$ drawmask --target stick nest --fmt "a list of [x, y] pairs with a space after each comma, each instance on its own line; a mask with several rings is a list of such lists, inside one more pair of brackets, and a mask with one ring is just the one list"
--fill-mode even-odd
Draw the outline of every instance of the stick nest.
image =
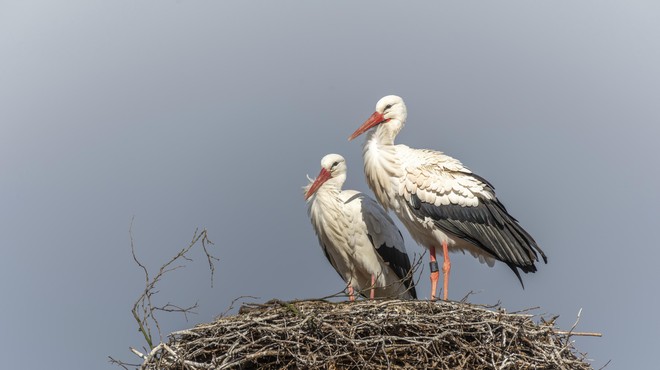
[[219, 318], [214, 322], [171, 334], [168, 343], [162, 343], [154, 348], [144, 362], [141, 369], [414, 369], [591, 369], [583, 355], [578, 355], [570, 340], [570, 333], [559, 332], [552, 322], [535, 323], [531, 314], [508, 314], [502, 310], [455, 302], [384, 300], [333, 303], [325, 301], [303, 301], [285, 302], [275, 300], [262, 304], [247, 304], [240, 308], [239, 315]]

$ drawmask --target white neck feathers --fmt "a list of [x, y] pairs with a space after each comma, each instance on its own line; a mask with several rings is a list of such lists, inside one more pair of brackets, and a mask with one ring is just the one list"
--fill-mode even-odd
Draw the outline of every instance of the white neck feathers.
[[397, 148], [393, 144], [393, 140], [398, 132], [393, 132], [390, 127], [386, 127], [384, 123], [375, 130], [369, 132], [363, 150], [364, 169], [368, 185], [380, 202], [385, 208], [396, 208], [394, 201], [394, 196], [396, 192], [395, 181], [402, 175], [401, 170], [401, 164], [396, 152]]

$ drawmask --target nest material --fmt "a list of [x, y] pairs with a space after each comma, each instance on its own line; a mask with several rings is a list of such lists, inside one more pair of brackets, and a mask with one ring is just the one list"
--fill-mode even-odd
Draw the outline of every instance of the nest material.
[[534, 323], [532, 314], [511, 314], [465, 303], [391, 300], [331, 303], [324, 301], [306, 301], [284, 302], [275, 300], [262, 304], [244, 305], [236, 316], [222, 317], [213, 322], [170, 334], [169, 343], [156, 346], [142, 366], [143, 369], [475, 369], [592, 369], [583, 356], [577, 354], [567, 334], [559, 332], [551, 322]]

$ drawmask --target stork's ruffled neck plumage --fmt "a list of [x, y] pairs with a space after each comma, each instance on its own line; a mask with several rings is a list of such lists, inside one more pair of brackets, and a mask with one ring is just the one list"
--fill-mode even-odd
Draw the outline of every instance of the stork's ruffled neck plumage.
[[396, 146], [393, 143], [396, 133], [388, 123], [379, 126], [376, 130], [369, 132], [363, 148], [364, 169], [367, 183], [370, 188], [374, 193], [380, 203], [387, 209], [397, 209], [398, 205], [393, 198], [394, 192], [396, 185], [392, 180], [398, 178], [402, 173], [400, 158], [397, 154]]

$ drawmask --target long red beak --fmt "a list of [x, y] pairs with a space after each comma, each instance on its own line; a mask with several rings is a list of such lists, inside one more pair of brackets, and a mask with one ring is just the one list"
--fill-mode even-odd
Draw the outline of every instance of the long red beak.
[[359, 136], [373, 127], [385, 121], [385, 120], [382, 114], [378, 112], [374, 112], [362, 125], [362, 126], [357, 129], [348, 139], [350, 141]]
[[328, 171], [324, 168], [322, 168], [319, 174], [305, 195], [305, 200], [306, 200], [317, 191], [320, 186], [324, 183], [331, 178], [331, 175], [329, 171]]

